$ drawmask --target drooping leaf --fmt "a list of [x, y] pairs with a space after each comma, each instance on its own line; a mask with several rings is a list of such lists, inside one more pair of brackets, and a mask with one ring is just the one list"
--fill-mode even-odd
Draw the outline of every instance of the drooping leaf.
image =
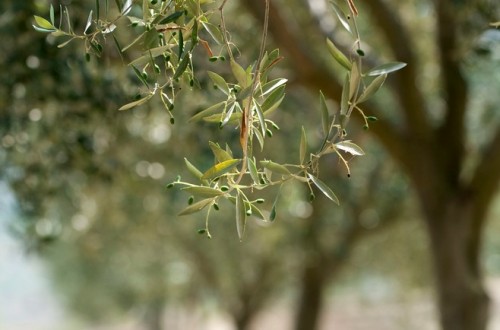
[[199, 112], [194, 115], [188, 120], [189, 122], [196, 121], [208, 116], [212, 115], [216, 113], [219, 113], [226, 103], [226, 101], [222, 101], [212, 106]]
[[360, 156], [365, 154], [363, 150], [359, 146], [352, 142], [348, 140], [347, 140], [336, 143], [335, 146], [336, 148], [349, 153], [356, 156]]
[[330, 39], [327, 39], [327, 47], [329, 51], [335, 60], [341, 65], [345, 68], [350, 71], [352, 66], [351, 62], [348, 59], [335, 45]]
[[221, 127], [225, 126], [230, 120], [234, 111], [238, 106], [239, 108], [238, 102], [233, 102], [229, 108], [229, 109], [224, 116], [223, 120], [221, 121], [220, 126]]
[[305, 157], [307, 150], [307, 138], [305, 130], [303, 126], [302, 125], [301, 134], [300, 147], [299, 156], [300, 160], [300, 164], [303, 164], [305, 159]]
[[92, 17], [93, 11], [91, 10], [89, 14], [85, 28], [83, 33], [86, 34], [87, 31], [91, 25], [92, 21]]
[[185, 52], [183, 56], [174, 74], [173, 79], [176, 79], [180, 77], [184, 72], [187, 68], [188, 65], [190, 61], [190, 56], [189, 52]]
[[169, 15], [160, 21], [159, 24], [167, 24], [173, 22], [183, 15], [184, 13], [184, 11], [177, 11]]
[[339, 20], [343, 26], [348, 32], [352, 33], [349, 21], [346, 16], [342, 9], [334, 2], [332, 1], [330, 2], [333, 8], [333, 9], [337, 16]]
[[346, 74], [343, 87], [341, 99], [341, 105], [340, 114], [343, 115], [347, 115], [347, 114], [349, 107], [349, 95], [350, 79], [350, 75]]
[[263, 111], [262, 110], [260, 105], [256, 102], [254, 102], [254, 106], [253, 109], [257, 115], [259, 122], [260, 129], [263, 136], [266, 134], [266, 128], [267, 128]]
[[357, 64], [353, 64], [350, 74], [349, 95], [348, 99], [351, 100], [358, 91], [361, 78], [361, 76], [359, 68]]
[[154, 94], [148, 94], [148, 95], [140, 99], [129, 103], [124, 105], [118, 109], [120, 111], [127, 110], [145, 103], [154, 96], [152, 95]]
[[[271, 209], [269, 217], [269, 221], [272, 222], [276, 219], [277, 211], [277, 206], [280, 194], [279, 193], [277, 194]], [[281, 186], [280, 188], [280, 193], [281, 191]]]
[[339, 201], [337, 197], [331, 189], [322, 181], [316, 177], [309, 173], [308, 172], [308, 176], [316, 187], [328, 198], [337, 204], [339, 204]]
[[182, 216], [192, 214], [200, 211], [207, 206], [212, 203], [213, 203], [213, 198], [208, 198], [199, 201], [190, 205], [177, 214], [179, 215], [177, 216]]
[[325, 138], [328, 136], [329, 132], [329, 124], [330, 126], [329, 118], [329, 114], [328, 109], [325, 98], [321, 90], [320, 93], [320, 105], [321, 117], [323, 134]]
[[200, 186], [193, 186], [191, 187], [187, 187], [180, 189], [186, 192], [196, 196], [205, 197], [209, 198], [210, 197], [215, 197], [220, 196], [225, 194], [225, 193], [217, 189], [211, 188], [212, 187]]
[[400, 62], [391, 62], [376, 67], [370, 70], [366, 73], [366, 75], [371, 76], [377, 76], [390, 73], [399, 70], [407, 65], [406, 63]]
[[261, 161], [260, 162], [261, 166], [272, 171], [273, 172], [285, 175], [290, 175], [291, 173], [285, 166], [277, 163], [270, 160], [263, 160]]
[[382, 74], [374, 79], [362, 93], [358, 99], [356, 103], [360, 103], [365, 101], [375, 94], [378, 91], [385, 81], [387, 77], [387, 74]]
[[222, 175], [228, 172], [235, 167], [241, 162], [241, 159], [230, 159], [217, 164], [213, 166], [204, 173], [201, 179], [206, 180], [208, 180], [213, 179]]
[[187, 158], [184, 158], [184, 161], [189, 172], [193, 175], [198, 179], [202, 179], [201, 178], [203, 174], [200, 170], [195, 167]]
[[286, 86], [282, 85], [269, 94], [269, 95], [262, 104], [261, 107], [262, 111], [267, 115], [271, 113], [276, 109], [278, 108], [284, 98], [285, 94], [285, 87]]
[[246, 212], [245, 203], [242, 194], [238, 191], [237, 197], [236, 200], [236, 224], [238, 236], [241, 242], [245, 231], [246, 219]]
[[214, 72], [209, 71], [207, 72], [214, 85], [226, 95], [228, 96], [230, 95], [230, 91], [229, 87], [227, 83], [222, 76], [221, 76]]
[[262, 86], [262, 92], [261, 96], [264, 96], [270, 93], [276, 89], [277, 88], [287, 83], [287, 79], [282, 78], [278, 78], [268, 82]]
[[260, 184], [260, 182], [257, 168], [255, 162], [249, 157], [248, 156], [247, 161], [248, 169], [251, 177], [255, 184]]
[[215, 42], [220, 45], [224, 43], [222, 34], [218, 27], [208, 22], [202, 21], [201, 22], [201, 23], [205, 29], [210, 35]]

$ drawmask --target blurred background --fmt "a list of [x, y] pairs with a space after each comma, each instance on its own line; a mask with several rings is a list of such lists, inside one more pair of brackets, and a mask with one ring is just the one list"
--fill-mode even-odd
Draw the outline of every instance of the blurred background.
[[[232, 205], [223, 205], [210, 224], [212, 240], [196, 233], [204, 224], [204, 216], [176, 217], [190, 196], [164, 187], [179, 174], [189, 178], [182, 159], [186, 157], [207, 169], [213, 161], [207, 141], [236, 141], [233, 129], [218, 130], [212, 125], [186, 123], [191, 115], [220, 99], [210, 88], [194, 89], [179, 93], [175, 106], [176, 123], [171, 126], [168, 114], [155, 102], [122, 113], [116, 110], [137, 94], [137, 82], [110, 40], [101, 59], [86, 61], [83, 45], [75, 42], [59, 50], [59, 39], [32, 30], [33, 15], [48, 17], [49, 0], [1, 1], [0, 9], [0, 329], [140, 329], [149, 330], [172, 329], [439, 329], [432, 255], [420, 190], [380, 132], [389, 124], [403, 131], [412, 129], [401, 113], [397, 89], [384, 88], [370, 107], [380, 119], [367, 132], [354, 124], [349, 135], [365, 149], [367, 155], [353, 161], [349, 180], [341, 163], [336, 159], [325, 160], [323, 177], [341, 199], [340, 207], [319, 196], [310, 204], [307, 189], [298, 185], [284, 186], [278, 218], [272, 225], [250, 221], [243, 243], [237, 237]], [[280, 128], [267, 143], [265, 154], [277, 160], [297, 159], [301, 125], [305, 125], [312, 148], [320, 142], [317, 127], [319, 122], [318, 91], [335, 78], [335, 67], [326, 66], [324, 76], [317, 78], [305, 54], [320, 62], [328, 59], [323, 36], [346, 40], [328, 4], [320, 0], [272, 1], [287, 24], [272, 19], [269, 50], [279, 46], [284, 57], [277, 74], [289, 79], [287, 97], [274, 117]], [[464, 116], [463, 165], [460, 177], [468, 177], [498, 135], [500, 93], [500, 32], [487, 25], [498, 19], [499, 5], [491, 0], [461, 7], [461, 28], [456, 48], [469, 92]], [[412, 85], [425, 102], [430, 123], [440, 123], [446, 103], [437, 53], [435, 14], [432, 1], [386, 1], [406, 24], [415, 56]], [[495, 182], [491, 200], [482, 207], [485, 213], [480, 258], [488, 293], [492, 299], [490, 329], [500, 329], [500, 196]], [[226, 14], [233, 41], [239, 47], [243, 64], [258, 52], [261, 18], [255, 1], [232, 1], [228, 3]], [[387, 30], [371, 15], [369, 5], [359, 9], [367, 17], [359, 19], [361, 34], [372, 43], [364, 49], [389, 60], [397, 60], [385, 35]], [[68, 5], [76, 29], [82, 29], [95, 2], [66, 0], [52, 3]], [[201, 86], [207, 86], [205, 71], [215, 66], [202, 56], [195, 60]], [[288, 43], [287, 32], [299, 38], [295, 48], [305, 53], [301, 58]], [[335, 108], [335, 90], [332, 86], [330, 105]], [[443, 148], [452, 148], [443, 134]], [[497, 182], [499, 176], [493, 172], [491, 180]]]

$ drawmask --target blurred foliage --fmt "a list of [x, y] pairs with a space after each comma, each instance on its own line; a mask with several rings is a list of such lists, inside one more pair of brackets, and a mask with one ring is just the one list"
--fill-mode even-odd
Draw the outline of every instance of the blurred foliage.
[[[186, 193], [165, 191], [165, 185], [179, 173], [183, 177], [196, 179], [183, 169], [183, 156], [194, 154], [201, 168], [210, 168], [214, 159], [206, 141], [215, 134], [217, 139], [228, 140], [235, 132], [215, 131], [207, 123], [196, 124], [196, 134], [186, 123], [193, 114], [207, 107], [217, 91], [178, 92], [175, 110], [176, 125], [169, 125], [171, 116], [157, 100], [127, 112], [116, 112], [118, 108], [132, 99], [141, 83], [135, 74], [122, 70], [123, 62], [112, 43], [107, 43], [101, 59], [86, 61], [83, 47], [75, 46], [58, 49], [54, 38], [37, 33], [31, 27], [33, 14], [45, 17], [48, 1], [6, 1], [0, 3], [0, 63], [3, 74], [0, 78], [0, 178], [10, 183], [18, 199], [22, 222], [12, 224], [12, 231], [26, 242], [26, 246], [44, 257], [53, 274], [54, 282], [73, 310], [93, 321], [116, 319], [131, 311], [152, 329], [158, 328], [164, 308], [177, 307], [224, 310], [241, 329], [276, 297], [298, 298], [303, 270], [315, 262], [333, 282], [342, 269], [343, 284], [372, 277], [390, 277], [400, 285], [426, 285], [430, 279], [428, 260], [423, 254], [426, 244], [421, 228], [412, 221], [417, 211], [406, 181], [381, 148], [354, 129], [349, 136], [360, 141], [368, 154], [360, 163], [353, 161], [351, 178], [347, 180], [342, 164], [336, 158], [323, 162], [326, 183], [335, 187], [343, 207], [334, 207], [320, 193], [314, 203], [305, 202], [310, 192], [296, 185], [284, 186], [279, 203], [282, 209], [275, 224], [250, 221], [244, 242], [238, 240], [230, 203], [220, 203], [220, 211], [212, 211], [212, 241], [195, 233], [204, 227], [204, 217], [176, 218], [175, 213], [189, 202]], [[300, 145], [299, 123], [307, 128], [309, 145], [316, 147], [322, 143], [317, 98], [293, 83], [293, 72], [284, 64], [280, 70], [292, 79], [289, 89], [290, 98], [281, 105], [284, 110], [275, 118], [282, 131], [272, 137], [272, 147], [261, 155], [282, 161], [299, 158], [299, 149], [290, 151], [290, 145]], [[470, 114], [470, 133], [479, 148], [491, 132], [477, 129], [497, 120], [498, 94], [495, 89], [499, 80], [493, 72], [498, 58], [497, 44], [480, 42], [471, 57], [468, 78], [476, 82], [472, 102], [485, 111]], [[439, 94], [433, 84], [433, 52], [420, 37], [424, 67], [421, 72], [430, 101], [439, 103]], [[415, 29], [431, 29], [425, 22], [429, 10], [425, 3], [405, 1], [399, 11], [414, 24]], [[237, 37], [243, 56], [258, 54], [253, 41], [260, 36], [251, 29]], [[92, 4], [71, 2], [71, 12], [77, 26], [83, 29]], [[228, 25], [252, 26], [254, 20], [235, 6], [230, 8], [233, 19]], [[362, 34], [367, 33], [377, 49], [384, 49], [383, 40], [379, 44], [369, 25], [361, 25]], [[394, 110], [386, 92], [376, 99], [389, 112]], [[299, 22], [310, 17], [290, 8], [285, 11]], [[201, 71], [214, 69], [213, 62], [201, 61], [194, 64]], [[201, 74], [199, 84], [207, 84], [210, 78]], [[419, 16], [404, 8], [418, 6]], [[362, 244], [357, 243], [370, 234], [380, 232]], [[399, 120], [396, 114], [390, 120]]]

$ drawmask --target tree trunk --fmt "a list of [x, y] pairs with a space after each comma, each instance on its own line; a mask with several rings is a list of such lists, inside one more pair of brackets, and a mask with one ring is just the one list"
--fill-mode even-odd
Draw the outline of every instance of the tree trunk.
[[300, 286], [301, 290], [299, 300], [299, 304], [296, 316], [295, 330], [313, 330], [318, 328], [318, 323], [323, 301], [323, 294], [325, 290], [326, 278], [326, 274], [325, 267], [318, 262], [307, 265], [303, 272]]
[[485, 330], [488, 322], [489, 299], [485, 291], [480, 266], [480, 260], [481, 224], [485, 214], [485, 210], [475, 210], [472, 198], [468, 197], [462, 198], [455, 198], [444, 204], [441, 212], [427, 212], [426, 217], [431, 239], [431, 250], [434, 261], [439, 309], [441, 326], [443, 330]]

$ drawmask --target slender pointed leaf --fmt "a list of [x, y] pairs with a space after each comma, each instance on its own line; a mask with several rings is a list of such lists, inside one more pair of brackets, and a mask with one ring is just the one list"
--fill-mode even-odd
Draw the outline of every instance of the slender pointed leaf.
[[323, 134], [325, 138], [328, 136], [329, 132], [329, 124], [330, 126], [329, 118], [329, 114], [328, 109], [324, 95], [320, 90], [320, 105], [321, 117]]
[[199, 112], [194, 115], [188, 120], [189, 122], [196, 121], [208, 116], [212, 115], [216, 113], [219, 113], [226, 103], [226, 101], [223, 101], [211, 106], [210, 107]]
[[299, 156], [300, 160], [300, 164], [303, 164], [305, 159], [305, 157], [307, 150], [307, 138], [304, 126], [302, 126], [301, 133], [300, 147]]
[[332, 4], [333, 9], [337, 16], [339, 20], [343, 26], [348, 32], [352, 33], [350, 25], [348, 20], [345, 14], [342, 10], [335, 2], [331, 1], [331, 6]]
[[240, 240], [240, 242], [243, 238], [243, 236], [245, 231], [246, 219], [246, 212], [244, 200], [242, 194], [238, 191], [236, 202], [236, 224], [238, 236]]
[[348, 99], [351, 100], [355, 96], [358, 91], [361, 77], [359, 68], [357, 64], [353, 64], [350, 74], [349, 95]]
[[55, 26], [50, 22], [44, 18], [34, 15], [35, 22], [37, 23], [38, 27], [43, 28], [41, 29], [52, 30], [50, 31], [56, 30]]
[[345, 68], [350, 71], [352, 66], [351, 62], [348, 59], [335, 45], [330, 39], [327, 39], [327, 47], [329, 51], [335, 60], [341, 65]]
[[187, 158], [184, 158], [184, 161], [189, 172], [198, 179], [202, 179], [201, 178], [203, 175], [203, 173], [190, 162], [189, 161]]
[[195, 196], [205, 197], [209, 198], [210, 197], [215, 197], [220, 196], [225, 194], [225, 193], [217, 189], [211, 188], [212, 187], [200, 186], [194, 186], [190, 187], [187, 187], [180, 189]]
[[230, 91], [229, 87], [227, 83], [222, 76], [221, 76], [214, 72], [208, 71], [208, 74], [214, 85], [218, 87], [218, 89], [222, 91], [225, 95], [229, 96], [230, 95]]
[[85, 28], [83, 33], [86, 34], [87, 31], [91, 25], [92, 21], [92, 17], [93, 11], [91, 10], [89, 14]]
[[247, 88], [250, 84], [249, 77], [247, 76], [247, 72], [235, 61], [232, 58], [230, 61], [230, 65], [232, 72], [238, 83], [242, 88]]
[[148, 94], [148, 95], [140, 99], [129, 103], [124, 105], [118, 109], [120, 111], [127, 110], [145, 103], [150, 99], [152, 98], [153, 94]]
[[336, 148], [349, 153], [356, 156], [360, 156], [365, 154], [361, 147], [360, 147], [354, 143], [348, 140], [347, 140], [336, 143], [335, 146]]
[[200, 211], [207, 206], [212, 203], [213, 203], [213, 198], [208, 198], [199, 201], [190, 205], [177, 214], [179, 215], [177, 216], [182, 216], [192, 214]]
[[249, 156], [247, 159], [247, 163], [250, 175], [255, 184], [260, 184], [260, 182], [257, 168], [255, 162]]
[[346, 74], [346, 76], [343, 87], [341, 99], [341, 112], [340, 110], [341, 115], [346, 115], [348, 111], [349, 105], [349, 92], [350, 82], [350, 78], [349, 74]]
[[337, 197], [331, 189], [322, 181], [316, 177], [311, 174], [308, 174], [308, 176], [317, 188], [328, 198], [337, 204], [339, 204], [339, 201]]
[[360, 103], [365, 101], [368, 99], [378, 91], [385, 81], [387, 77], [387, 74], [383, 74], [375, 78], [366, 88], [360, 96], [357, 101], [357, 103]]
[[269, 160], [263, 160], [259, 162], [263, 167], [272, 171], [273, 172], [285, 175], [290, 175], [291, 173], [285, 166]]
[[217, 164], [212, 167], [206, 171], [203, 175], [201, 179], [206, 180], [208, 180], [213, 179], [222, 175], [228, 172], [235, 167], [241, 162], [241, 159], [230, 159]]
[[391, 62], [376, 67], [370, 70], [366, 73], [366, 75], [371, 76], [377, 76], [390, 73], [401, 69], [407, 65], [406, 63], [400, 62]]

